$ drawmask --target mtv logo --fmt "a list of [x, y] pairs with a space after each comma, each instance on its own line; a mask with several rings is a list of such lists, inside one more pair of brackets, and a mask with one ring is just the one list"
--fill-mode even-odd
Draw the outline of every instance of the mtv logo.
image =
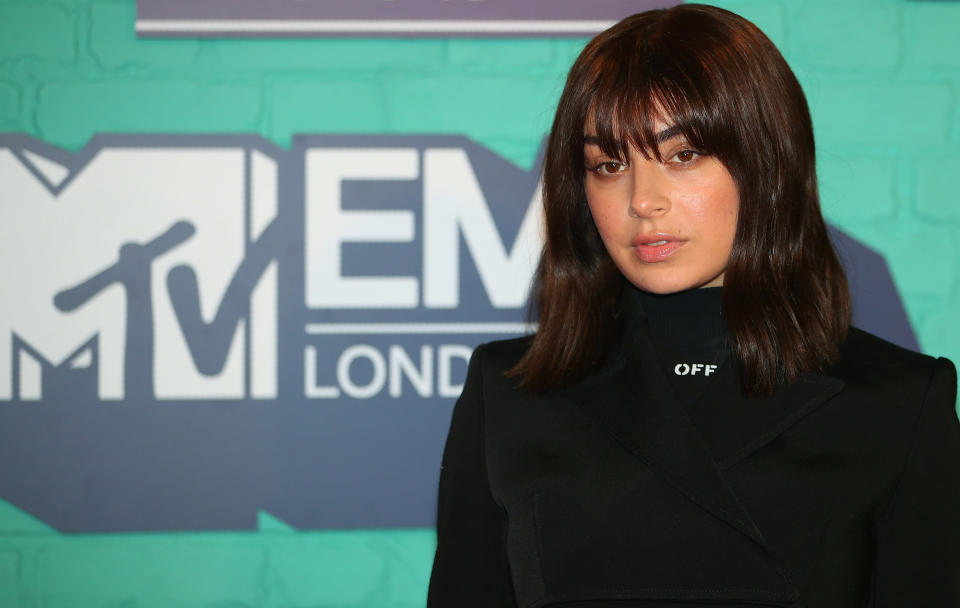
[[278, 162], [257, 138], [191, 137], [150, 138], [148, 145], [134, 137], [98, 136], [75, 156], [21, 135], [1, 135], [0, 140], [0, 180], [4, 185], [0, 215], [4, 296], [0, 304], [0, 400], [69, 400], [84, 390], [102, 400], [134, 400], [270, 398], [276, 397], [277, 263], [268, 255], [250, 255], [254, 243], [267, 238], [277, 213]]

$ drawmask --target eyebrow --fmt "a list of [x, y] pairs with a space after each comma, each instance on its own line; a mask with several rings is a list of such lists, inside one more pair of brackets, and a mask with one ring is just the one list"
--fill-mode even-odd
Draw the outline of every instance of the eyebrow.
[[[675, 125], [666, 128], [657, 133], [655, 137], [657, 143], [660, 144], [664, 143], [676, 137], [681, 134], [681, 129]], [[584, 144], [589, 145], [600, 145], [600, 140], [598, 136], [594, 135], [584, 135]]]

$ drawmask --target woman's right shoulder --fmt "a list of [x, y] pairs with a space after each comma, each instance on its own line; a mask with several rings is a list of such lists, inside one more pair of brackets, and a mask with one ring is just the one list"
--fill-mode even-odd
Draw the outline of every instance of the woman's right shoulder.
[[528, 350], [532, 341], [533, 336], [524, 336], [511, 339], [499, 340], [483, 343], [476, 347], [471, 356], [463, 392], [464, 396], [473, 394], [478, 396], [491, 389], [515, 389], [517, 379], [507, 377], [507, 372], [514, 368]]
[[488, 370], [492, 372], [500, 371], [501, 373], [513, 368], [520, 360], [528, 350], [533, 338], [532, 334], [512, 339], [499, 340], [483, 343], [476, 347], [473, 356], [483, 367], [485, 374]]

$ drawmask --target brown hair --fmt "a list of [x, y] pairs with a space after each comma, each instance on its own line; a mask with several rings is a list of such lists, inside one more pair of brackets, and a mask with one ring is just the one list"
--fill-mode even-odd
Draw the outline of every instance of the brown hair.
[[581, 378], [595, 366], [611, 343], [617, 299], [625, 281], [606, 252], [589, 212], [584, 189], [584, 125], [592, 115], [601, 149], [613, 158], [626, 159], [629, 146], [660, 159], [654, 124], [657, 117], [675, 128], [693, 147], [720, 160], [736, 181], [739, 197], [738, 223], [732, 251], [724, 276], [723, 307], [732, 355], [739, 365], [743, 389], [746, 394], [771, 393], [777, 381], [789, 382], [836, 359], [850, 323], [850, 301], [845, 274], [829, 240], [820, 209], [815, 170], [814, 138], [808, 106], [798, 81], [775, 46], [755, 25], [727, 10], [686, 3], [671, 9], [648, 11], [624, 19], [589, 42], [572, 67], [558, 105], [547, 148], [544, 169], [545, 242], [534, 286], [540, 327], [527, 353], [509, 373], [533, 391], [557, 388]]

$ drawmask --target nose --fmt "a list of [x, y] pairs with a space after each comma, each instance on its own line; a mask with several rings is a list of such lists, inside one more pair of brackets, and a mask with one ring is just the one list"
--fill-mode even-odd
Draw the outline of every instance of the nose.
[[635, 169], [632, 173], [633, 180], [630, 204], [630, 215], [639, 218], [653, 218], [662, 216], [670, 210], [671, 205], [664, 176], [660, 175], [659, 167], [651, 166], [656, 162], [651, 160], [635, 163]]

